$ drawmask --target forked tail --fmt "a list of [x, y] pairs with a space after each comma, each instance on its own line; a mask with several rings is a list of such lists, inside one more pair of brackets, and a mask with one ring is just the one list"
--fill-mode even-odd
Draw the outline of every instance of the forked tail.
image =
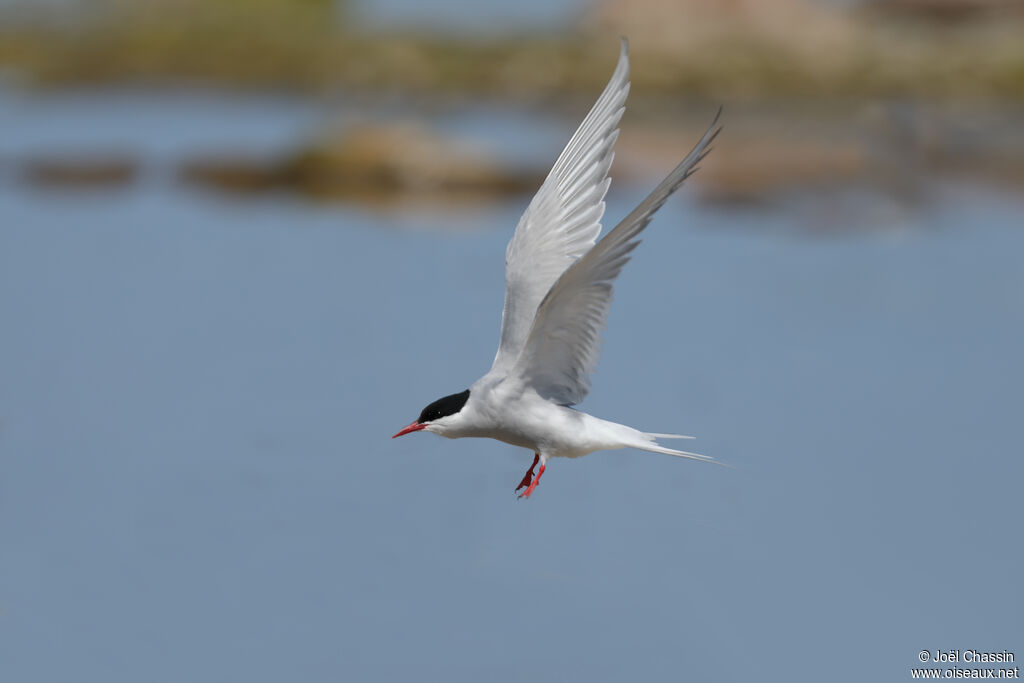
[[630, 447], [648, 451], [666, 454], [720, 465], [725, 465], [710, 456], [669, 448], [657, 443], [657, 439], [691, 439], [695, 437], [674, 434], [648, 433], [635, 431], [639, 438], [634, 442], [629, 444]]
[[606, 445], [598, 447], [603, 449], [632, 448], [721, 465], [725, 465], [710, 456], [666, 447], [658, 443], [658, 439], [691, 439], [695, 437], [676, 434], [643, 432], [629, 426], [599, 419], [582, 413], [595, 433], [602, 435]]

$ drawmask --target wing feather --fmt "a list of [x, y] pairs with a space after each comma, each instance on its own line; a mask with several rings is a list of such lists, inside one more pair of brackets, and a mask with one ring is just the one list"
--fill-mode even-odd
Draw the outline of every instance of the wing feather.
[[613, 283], [640, 242], [639, 235], [649, 223], [654, 214], [697, 168], [698, 163], [711, 151], [709, 146], [720, 130], [717, 126], [721, 109], [706, 132], [684, 160], [622, 221], [561, 275], [539, 305], [532, 327], [512, 372], [537, 390], [540, 396], [564, 405], [572, 405], [581, 402], [590, 390], [589, 376], [595, 368], [599, 353], [600, 331], [604, 328], [613, 293]]
[[613, 147], [618, 135], [618, 126], [629, 90], [628, 44], [623, 40], [618, 64], [607, 86], [558, 158], [549, 174], [522, 217], [506, 249], [506, 292], [499, 346], [491, 373], [505, 373], [515, 364], [531, 328], [540, 302], [560, 275], [594, 245], [601, 228], [600, 222], [605, 208], [603, 200], [609, 186], [608, 172], [613, 158]]

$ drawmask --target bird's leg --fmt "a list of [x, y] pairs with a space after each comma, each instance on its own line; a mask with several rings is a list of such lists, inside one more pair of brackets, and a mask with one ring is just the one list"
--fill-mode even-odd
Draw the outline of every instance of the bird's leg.
[[[538, 484], [545, 470], [545, 466], [542, 462], [535, 477], [525, 490], [519, 497], [522, 498], [529, 498], [529, 497]], [[532, 472], [532, 466], [531, 468], [531, 474]]]
[[534, 475], [533, 471], [539, 460], [539, 453], [536, 453], [532, 464], [515, 490], [518, 491], [521, 489], [530, 485]]

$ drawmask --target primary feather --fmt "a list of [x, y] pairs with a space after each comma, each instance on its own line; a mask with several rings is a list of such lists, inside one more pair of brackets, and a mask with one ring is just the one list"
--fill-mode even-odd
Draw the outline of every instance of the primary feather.
[[524, 213], [506, 249], [506, 292], [499, 346], [491, 372], [507, 372], [519, 357], [541, 301], [560, 275], [594, 245], [601, 228], [600, 222], [605, 206], [603, 199], [610, 183], [608, 173], [614, 155], [613, 147], [618, 135], [618, 126], [629, 90], [629, 64], [626, 41], [623, 40], [618, 64], [607, 86], [558, 158], [548, 176]]
[[666, 200], [697, 168], [718, 133], [718, 115], [691, 152], [656, 188], [643, 202], [559, 277], [539, 306], [530, 332], [512, 372], [534, 387], [542, 397], [563, 405], [573, 405], [582, 401], [589, 391], [589, 376], [594, 369], [599, 353], [600, 331], [604, 328], [613, 293], [613, 283], [639, 243], [639, 235]]

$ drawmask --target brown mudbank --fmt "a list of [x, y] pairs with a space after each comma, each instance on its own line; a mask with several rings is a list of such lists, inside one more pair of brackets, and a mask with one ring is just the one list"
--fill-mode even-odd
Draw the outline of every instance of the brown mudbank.
[[124, 185], [133, 182], [138, 174], [139, 167], [137, 162], [131, 159], [110, 157], [106, 158], [43, 158], [28, 160], [22, 164], [21, 175], [32, 184], [43, 186], [80, 187], [104, 187]]
[[391, 197], [430, 195], [443, 197], [488, 196], [531, 192], [541, 184], [543, 173], [506, 168], [486, 155], [459, 142], [443, 138], [420, 125], [400, 124], [358, 126], [337, 134], [328, 135], [280, 161], [257, 161], [238, 158], [203, 159], [188, 162], [180, 170], [181, 177], [187, 181], [229, 191], [263, 191], [276, 188], [288, 189], [322, 198], [372, 198], [378, 200]]

